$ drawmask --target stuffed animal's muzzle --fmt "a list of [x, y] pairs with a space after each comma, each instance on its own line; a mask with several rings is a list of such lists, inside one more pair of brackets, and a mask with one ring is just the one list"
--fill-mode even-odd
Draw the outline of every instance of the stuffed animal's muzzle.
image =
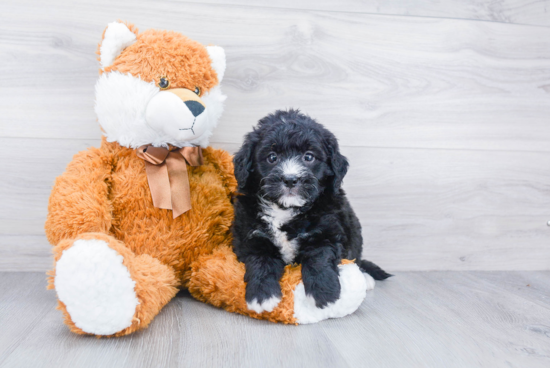
[[181, 141], [186, 140], [190, 140], [203, 134], [207, 128], [206, 119], [206, 106], [199, 96], [189, 89], [181, 88], [175, 88], [157, 93], [148, 103], [145, 116], [147, 124], [156, 131], [162, 131], [169, 136]]

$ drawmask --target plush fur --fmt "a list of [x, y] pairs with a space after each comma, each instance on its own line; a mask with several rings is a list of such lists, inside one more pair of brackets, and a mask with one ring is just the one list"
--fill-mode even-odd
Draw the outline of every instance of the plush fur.
[[[204, 164], [197, 167], [188, 167], [190, 181], [192, 209], [174, 220], [170, 210], [157, 209], [153, 206], [143, 160], [137, 157], [134, 150], [103, 140], [101, 148], [92, 148], [76, 155], [64, 174], [57, 179], [50, 198], [45, 232], [56, 253], [56, 261], [61, 258], [63, 251], [71, 247], [80, 239], [101, 239], [121, 255], [136, 284], [139, 303], [135, 316], [135, 324], [126, 329], [116, 332], [117, 336], [124, 335], [145, 327], [167, 302], [173, 298], [179, 288], [186, 287], [189, 281], [193, 264], [203, 255], [211, 254], [214, 249], [231, 244], [230, 228], [233, 217], [233, 211], [230, 199], [236, 187], [230, 155], [225, 151], [208, 148], [203, 150]], [[75, 333], [90, 333], [77, 327], [72, 321], [64, 304], [60, 301], [59, 307], [65, 314], [65, 320]], [[55, 284], [55, 269], [50, 274], [52, 288]]]
[[119, 22], [114, 22], [109, 24], [104, 33], [103, 38], [104, 42], [101, 43], [98, 50], [100, 65], [104, 68], [113, 64], [115, 58], [126, 48], [135, 42], [137, 33], [129, 29], [126, 25]]
[[[110, 65], [103, 65], [99, 73], [117, 71], [123, 74], [130, 74], [148, 82], [154, 82], [157, 86], [160, 77], [167, 77], [170, 81], [171, 88], [185, 88], [193, 90], [198, 86], [204, 93], [219, 84], [221, 77], [213, 68], [212, 61], [207, 48], [195, 41], [177, 32], [152, 29], [139, 33], [137, 27], [128, 24], [128, 29], [137, 35], [135, 42], [123, 49]], [[101, 61], [101, 43], [98, 47], [98, 56]], [[109, 26], [104, 33], [103, 41], [108, 34]]]
[[[136, 156], [135, 147], [147, 143], [165, 147], [192, 145], [207, 146], [208, 140], [223, 110], [222, 103], [225, 98], [219, 86], [225, 67], [225, 54], [220, 47], [205, 47], [175, 32], [149, 30], [140, 34], [134, 25], [116, 22], [108, 26], [98, 50], [102, 68], [96, 88], [96, 110], [105, 135], [99, 148], [92, 148], [75, 156], [63, 175], [57, 178], [50, 199], [45, 229], [48, 239], [54, 247], [55, 268], [50, 272], [49, 287], [58, 291], [59, 305], [71, 330], [77, 333], [121, 336], [146, 327], [163, 306], [174, 297], [179, 288], [186, 287], [191, 278], [192, 267], [202, 256], [211, 254], [213, 250], [231, 244], [230, 226], [233, 218], [233, 210], [230, 200], [236, 188], [231, 157], [226, 151], [203, 148], [204, 165], [188, 168], [191, 193], [192, 209], [174, 220], [171, 211], [153, 207], [144, 161]], [[199, 100], [206, 107], [204, 112], [208, 120], [205, 134], [182, 142], [151, 126], [145, 117], [145, 111], [150, 101], [161, 92], [158, 85], [160, 76], [170, 77], [170, 89], [186, 88], [193, 92], [199, 86], [200, 94], [193, 100]], [[131, 304], [133, 294], [137, 301], [133, 312]], [[83, 256], [91, 261], [83, 263]]]
[[346, 197], [341, 185], [349, 166], [346, 158], [340, 153], [337, 140], [334, 135], [312, 119], [296, 110], [276, 112], [263, 118], [255, 129], [246, 136], [244, 144], [234, 158], [236, 176], [241, 194], [235, 201], [235, 219], [233, 230], [235, 251], [239, 260], [246, 264], [246, 298], [250, 309], [270, 310], [281, 295], [279, 281], [287, 264], [298, 263], [302, 264], [302, 276], [306, 294], [313, 297], [318, 308], [323, 308], [339, 299], [341, 294], [338, 266], [344, 258], [357, 260], [362, 270], [379, 280], [391, 276], [370, 262], [361, 260], [363, 243], [360, 224]]
[[198, 145], [204, 148], [208, 147], [209, 140], [223, 112], [223, 103], [226, 98], [218, 85], [203, 94], [201, 98], [206, 108], [205, 112], [200, 116], [203, 117], [201, 134], [188, 140], [182, 140], [169, 134], [163, 130], [156, 130], [147, 122], [146, 115], [148, 103], [161, 92], [154, 82], [147, 82], [130, 74], [123, 74], [119, 72], [102, 73], [95, 86], [96, 95], [95, 110], [100, 124], [108, 142], [117, 142], [125, 147], [136, 148], [146, 144], [152, 144], [159, 147], [166, 147], [170, 145], [180, 147]]
[[[96, 96], [95, 111], [108, 142], [117, 142], [126, 147], [135, 148], [145, 144], [166, 147], [170, 145], [178, 147], [199, 145], [205, 148], [212, 133], [223, 111], [223, 106], [226, 96], [222, 94], [219, 86], [224, 74], [226, 63], [223, 48], [216, 46], [206, 47], [176, 32], [170, 31], [148, 30], [140, 34], [135, 26], [113, 21], [104, 31], [102, 42], [98, 47], [99, 60], [101, 64], [100, 77], [96, 85]], [[170, 89], [184, 88], [193, 91], [198, 89], [201, 103], [205, 106], [205, 112], [194, 118], [200, 123], [201, 133], [194, 136], [177, 131], [176, 127], [157, 128], [154, 121], [147, 121], [146, 112], [150, 101], [162, 94], [159, 84], [161, 78], [167, 78]], [[160, 106], [159, 110], [165, 110], [169, 118], [172, 113], [167, 106]], [[190, 115], [192, 123], [194, 117]]]
[[[74, 242], [73, 246], [65, 251], [63, 257], [57, 262], [56, 267], [55, 285], [59, 300], [66, 305], [76, 326], [89, 333], [108, 335], [115, 333], [130, 326], [138, 303], [135, 291], [135, 282], [123, 262], [123, 258], [103, 240], [95, 239], [80, 239]], [[97, 298], [98, 293], [102, 293], [102, 298]]]

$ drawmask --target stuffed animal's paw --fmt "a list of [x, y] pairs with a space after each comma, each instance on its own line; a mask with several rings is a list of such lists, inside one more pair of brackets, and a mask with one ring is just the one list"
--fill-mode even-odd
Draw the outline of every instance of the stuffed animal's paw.
[[134, 288], [136, 283], [131, 277], [127, 268], [123, 263], [123, 257], [109, 247], [105, 241], [94, 239], [81, 239], [74, 242], [72, 247], [64, 251], [56, 266], [55, 288], [60, 301], [64, 303], [73, 323], [85, 332], [100, 335], [111, 335], [131, 326], [138, 301]]
[[121, 242], [108, 235], [99, 233], [87, 233], [74, 240], [63, 240], [54, 248], [55, 268], [50, 274], [50, 288], [55, 288], [59, 301], [59, 307], [65, 315], [65, 321], [72, 331], [81, 334], [92, 334], [100, 336], [113, 335], [121, 336], [146, 327], [163, 306], [177, 293], [178, 282], [172, 269], [148, 255], [137, 256]]
[[366, 291], [374, 288], [374, 280], [367, 274], [363, 274], [355, 263], [339, 264], [339, 275], [340, 293], [339, 297], [335, 302], [326, 304], [323, 308], [317, 307], [316, 300], [312, 296], [307, 294], [303, 283], [298, 284], [294, 291], [294, 316], [299, 324], [305, 324], [318, 322], [325, 319], [342, 317], [355, 312], [366, 296]]
[[340, 286], [339, 298], [333, 302], [328, 302], [324, 308], [318, 308], [314, 298], [306, 294], [304, 285], [302, 281], [302, 266], [286, 266], [284, 273], [279, 282], [280, 289], [282, 296], [279, 301], [277, 296], [270, 300], [274, 293], [268, 294], [259, 302], [257, 298], [248, 299], [247, 285], [244, 281], [245, 267], [243, 263], [239, 263], [231, 247], [220, 247], [210, 255], [203, 256], [193, 265], [192, 274], [188, 287], [192, 295], [197, 299], [228, 310], [260, 319], [265, 319], [275, 322], [295, 324], [304, 324], [317, 322], [325, 319], [343, 317], [356, 311], [366, 296], [366, 291], [374, 288], [374, 280], [368, 274], [364, 274], [354, 262], [345, 259], [339, 267], [338, 282]]

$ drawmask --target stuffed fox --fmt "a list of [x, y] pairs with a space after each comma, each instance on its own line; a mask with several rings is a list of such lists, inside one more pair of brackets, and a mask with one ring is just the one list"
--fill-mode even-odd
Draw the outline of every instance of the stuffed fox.
[[287, 266], [281, 280], [282, 300], [274, 309], [260, 314], [248, 309], [245, 299], [244, 265], [238, 262], [232, 250], [231, 226], [233, 219], [232, 197], [238, 187], [233, 174], [232, 158], [227, 152], [208, 147], [209, 139], [222, 113], [225, 98], [220, 88], [226, 66], [224, 49], [216, 46], [204, 46], [176, 32], [149, 30], [141, 33], [131, 24], [115, 22], [107, 26], [97, 52], [100, 65], [100, 75], [96, 85], [95, 111], [104, 134], [100, 148], [91, 148], [75, 155], [64, 174], [57, 178], [49, 202], [49, 211], [45, 227], [49, 242], [53, 245], [54, 269], [49, 272], [49, 287], [57, 292], [58, 307], [64, 314], [65, 322], [74, 333], [102, 336], [122, 336], [146, 327], [181, 288], [187, 288], [196, 299], [251, 317], [292, 324], [317, 322], [323, 319], [343, 316], [355, 311], [363, 300], [367, 290], [374, 286], [374, 280], [364, 277], [352, 260], [340, 266], [341, 299], [322, 309], [316, 308], [313, 299], [305, 294], [299, 266]]

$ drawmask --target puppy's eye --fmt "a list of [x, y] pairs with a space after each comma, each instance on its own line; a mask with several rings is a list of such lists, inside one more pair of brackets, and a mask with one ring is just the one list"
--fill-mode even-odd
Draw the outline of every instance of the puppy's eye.
[[200, 96], [201, 92], [201, 91], [200, 87], [195, 87], [194, 93]]
[[277, 155], [273, 152], [272, 152], [268, 155], [267, 160], [267, 162], [272, 164], [276, 162], [277, 160]]
[[306, 152], [303, 157], [303, 160], [307, 162], [313, 162], [315, 160], [315, 156], [310, 152]]
[[168, 78], [165, 77], [161, 77], [158, 84], [160, 89], [166, 89], [170, 86], [170, 82], [169, 82]]

